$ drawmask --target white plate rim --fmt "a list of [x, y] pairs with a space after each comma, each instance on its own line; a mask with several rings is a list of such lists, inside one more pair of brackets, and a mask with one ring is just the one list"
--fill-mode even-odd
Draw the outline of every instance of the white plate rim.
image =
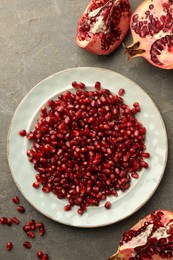
[[[7, 156], [10, 169], [13, 179], [18, 188], [22, 194], [32, 206], [38, 210], [39, 212], [53, 220], [67, 225], [72, 226], [86, 228], [91, 228], [109, 225], [120, 221], [128, 217], [133, 214], [143, 206], [152, 196], [158, 187], [163, 177], [167, 161], [168, 155], [168, 140], [167, 136], [166, 129], [163, 119], [160, 112], [155, 104], [151, 98], [140, 86], [130, 79], [117, 72], [102, 68], [92, 67], [79, 67], [75, 68], [71, 68], [63, 70], [49, 76], [41, 81], [32, 88], [26, 95], [19, 104], [12, 118], [8, 133], [7, 140]], [[100, 73], [106, 74], [110, 76], [112, 74], [113, 77], [118, 77], [122, 78], [133, 85], [145, 95], [150, 101], [154, 108], [160, 121], [162, 128], [165, 147], [163, 164], [162, 165], [162, 171], [156, 185], [149, 194], [145, 200], [134, 208], [129, 212], [122, 216], [117, 219], [112, 219], [112, 217], [110, 221], [107, 217], [106, 221], [101, 221], [101, 223], [92, 223], [92, 218], [88, 221], [87, 217], [88, 211], [82, 216], [78, 216], [76, 212], [73, 212], [73, 218], [75, 215], [76, 220], [73, 222], [69, 221], [70, 216], [68, 212], [65, 212], [65, 215], [69, 215], [64, 219], [60, 219], [54, 216], [51, 216], [50, 214], [39, 208], [39, 206], [34, 203], [22, 189], [18, 182], [14, 173], [14, 169], [11, 165], [10, 152], [11, 154], [10, 144], [11, 132], [13, 129], [13, 125], [17, 116], [18, 116], [18, 111], [32, 93], [43, 84], [50, 81], [52, 79], [57, 77], [62, 74], [67, 73], [72, 73], [75, 71], [83, 72], [94, 71]], [[104, 210], [109, 217], [109, 213], [114, 213], [114, 208], [109, 210]], [[83, 218], [84, 221], [77, 222]], [[93, 207], [90, 211], [95, 210]], [[96, 208], [97, 212], [99, 208]], [[92, 213], [95, 214], [96, 212]], [[95, 222], [95, 217], [94, 220]]]

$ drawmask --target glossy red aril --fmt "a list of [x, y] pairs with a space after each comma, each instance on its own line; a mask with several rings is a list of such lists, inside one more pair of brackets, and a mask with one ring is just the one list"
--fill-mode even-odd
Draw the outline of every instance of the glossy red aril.
[[145, 217], [141, 220], [128, 231], [124, 233], [120, 242], [117, 252], [108, 259], [111, 260], [117, 260], [121, 259], [126, 260], [135, 260], [139, 259], [144, 260], [150, 260], [173, 259], [173, 212], [168, 211], [164, 210], [157, 210], [150, 214]]
[[18, 196], [14, 196], [12, 199], [12, 200], [15, 204], [19, 204], [20, 202], [20, 200]]
[[22, 206], [17, 206], [16, 208], [19, 213], [25, 213], [25, 208]]
[[77, 30], [76, 41], [77, 45], [83, 48], [92, 53], [100, 55], [106, 55], [110, 53], [116, 49], [122, 41], [127, 33], [129, 27], [131, 11], [130, 5], [128, 0], [91, 0], [89, 4], [85, 10], [79, 21]]
[[11, 242], [7, 242], [6, 244], [6, 248], [9, 252], [13, 247], [13, 243]]
[[145, 59], [153, 65], [165, 69], [173, 69], [173, 37], [172, 33], [173, 29], [173, 4], [172, 0], [146, 0], [139, 6], [133, 14], [131, 18], [130, 27], [134, 43], [126, 48], [126, 52], [129, 59], [140, 56], [144, 57]]
[[23, 243], [23, 246], [28, 249], [29, 249], [33, 246], [32, 245], [29, 241], [27, 241]]

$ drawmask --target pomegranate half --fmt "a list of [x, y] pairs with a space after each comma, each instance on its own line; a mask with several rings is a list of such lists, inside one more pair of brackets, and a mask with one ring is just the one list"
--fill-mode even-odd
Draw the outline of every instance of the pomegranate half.
[[126, 48], [126, 52], [129, 59], [134, 57], [141, 56], [145, 58], [149, 62], [153, 65], [165, 69], [173, 69], [173, 0], [146, 0], [139, 6], [133, 14], [131, 18], [130, 24], [130, 28], [132, 35], [134, 43]]
[[154, 259], [152, 260], [169, 259], [173, 259], [173, 212], [168, 211], [164, 210], [158, 210], [148, 215], [141, 220], [128, 231], [124, 233], [120, 242], [117, 252], [108, 259], [110, 260], [147, 260]]
[[106, 55], [112, 52], [117, 48], [124, 38], [129, 28], [131, 11], [129, 0], [91, 0], [80, 19], [78, 25], [76, 39], [76, 44], [81, 47], [92, 53], [99, 55]]

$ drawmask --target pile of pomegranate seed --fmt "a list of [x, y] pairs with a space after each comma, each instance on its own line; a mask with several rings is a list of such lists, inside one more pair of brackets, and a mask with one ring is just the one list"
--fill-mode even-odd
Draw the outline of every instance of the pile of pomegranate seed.
[[[43, 223], [39, 221], [39, 222], [35, 223], [37, 222], [33, 219], [32, 219], [28, 221], [27, 222], [24, 226], [23, 224], [23, 230], [29, 238], [33, 239], [36, 235], [36, 231], [38, 230], [39, 235], [42, 236], [45, 234], [45, 227]], [[1, 217], [0, 220], [0, 225], [5, 225], [12, 226], [13, 223], [17, 225], [21, 224], [20, 223], [20, 220], [16, 217], [11, 218], [9, 217]], [[43, 260], [48, 260], [49, 258], [48, 254], [45, 254], [40, 250], [36, 253], [37, 257]], [[26, 249], [30, 249], [32, 246], [31, 242], [29, 241], [25, 241], [23, 244], [23, 245]], [[6, 243], [6, 248], [8, 251], [12, 250], [13, 246], [13, 243], [10, 241]], [[25, 212], [25, 208], [22, 206], [17, 206], [16, 210], [20, 213], [24, 213]], [[12, 200], [15, 204], [19, 204], [20, 203], [20, 199], [16, 196], [15, 195], [12, 199]]]
[[[78, 213], [82, 215], [88, 206], [94, 205], [98, 206], [101, 200], [105, 199], [111, 195], [117, 196], [119, 191], [125, 191], [130, 187], [131, 177], [137, 179], [142, 168], [147, 168], [148, 165], [145, 159], [151, 156], [146, 152], [145, 141], [146, 129], [135, 117], [136, 113], [140, 112], [140, 105], [135, 101], [132, 108], [125, 104], [122, 97], [125, 93], [125, 89], [120, 89], [118, 94], [113, 94], [107, 89], [101, 89], [101, 82], [96, 82], [94, 91], [86, 91], [84, 83], [75, 81], [71, 84], [76, 90], [76, 94], [66, 91], [55, 100], [49, 100], [46, 105], [41, 108], [40, 116], [34, 126], [34, 130], [26, 133], [26, 137], [32, 142], [32, 146], [27, 151], [28, 160], [33, 163], [36, 171], [36, 180], [33, 184], [34, 189], [42, 185], [42, 191], [46, 193], [52, 192], [60, 199], [64, 198], [68, 199], [69, 204], [64, 207], [64, 211], [68, 211], [75, 205], [79, 206]], [[21, 130], [19, 134], [24, 137], [25, 131]], [[111, 207], [104, 205], [107, 209]]]

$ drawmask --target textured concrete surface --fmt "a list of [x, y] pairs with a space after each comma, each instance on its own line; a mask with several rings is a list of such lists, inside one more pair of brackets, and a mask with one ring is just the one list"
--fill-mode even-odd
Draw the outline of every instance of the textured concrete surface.
[[[116, 250], [121, 234], [143, 216], [156, 209], [164, 209], [173, 210], [173, 174], [172, 170], [173, 166], [173, 80], [173, 75], [172, 71], [161, 70], [152, 66], [143, 59], [138, 58], [128, 63], [122, 45], [112, 54], [106, 57], [99, 57], [86, 52], [76, 46], [74, 39], [76, 32], [77, 21], [88, 3], [88, 0], [62, 0], [0, 0], [0, 216], [19, 216], [21, 220], [21, 225], [29, 219], [33, 218], [37, 220], [41, 220], [45, 223], [47, 231], [46, 235], [40, 239], [35, 238], [32, 249], [28, 250], [23, 248], [23, 242], [28, 239], [20, 227], [14, 225], [11, 227], [0, 225], [0, 260], [29, 260], [36, 259], [36, 250], [41, 249], [49, 254], [52, 260], [105, 260]], [[13, 114], [19, 103], [31, 88], [36, 84], [48, 76], [58, 71], [77, 66], [92, 66], [110, 69], [118, 72], [131, 79], [141, 86], [152, 98], [162, 114], [166, 127], [168, 135], [169, 147], [169, 155], [167, 165], [164, 176], [158, 188], [152, 197], [143, 207], [130, 217], [118, 223], [106, 227], [91, 229], [82, 229], [66, 226], [55, 222], [42, 215], [31, 206], [20, 193], [13, 180], [10, 172], [7, 160], [7, 152], [6, 143], [8, 130]], [[26, 214], [22, 215], [17, 214], [14, 205], [10, 200], [14, 195], [18, 195], [21, 199], [21, 204], [25, 205], [26, 209]], [[5, 248], [5, 243], [10, 240], [14, 242], [14, 247], [11, 252], [7, 252]], [[129, 33], [125, 40], [125, 44], [129, 44], [132, 40]], [[131, 4], [133, 11], [137, 6], [137, 2], [132, 0]]]

